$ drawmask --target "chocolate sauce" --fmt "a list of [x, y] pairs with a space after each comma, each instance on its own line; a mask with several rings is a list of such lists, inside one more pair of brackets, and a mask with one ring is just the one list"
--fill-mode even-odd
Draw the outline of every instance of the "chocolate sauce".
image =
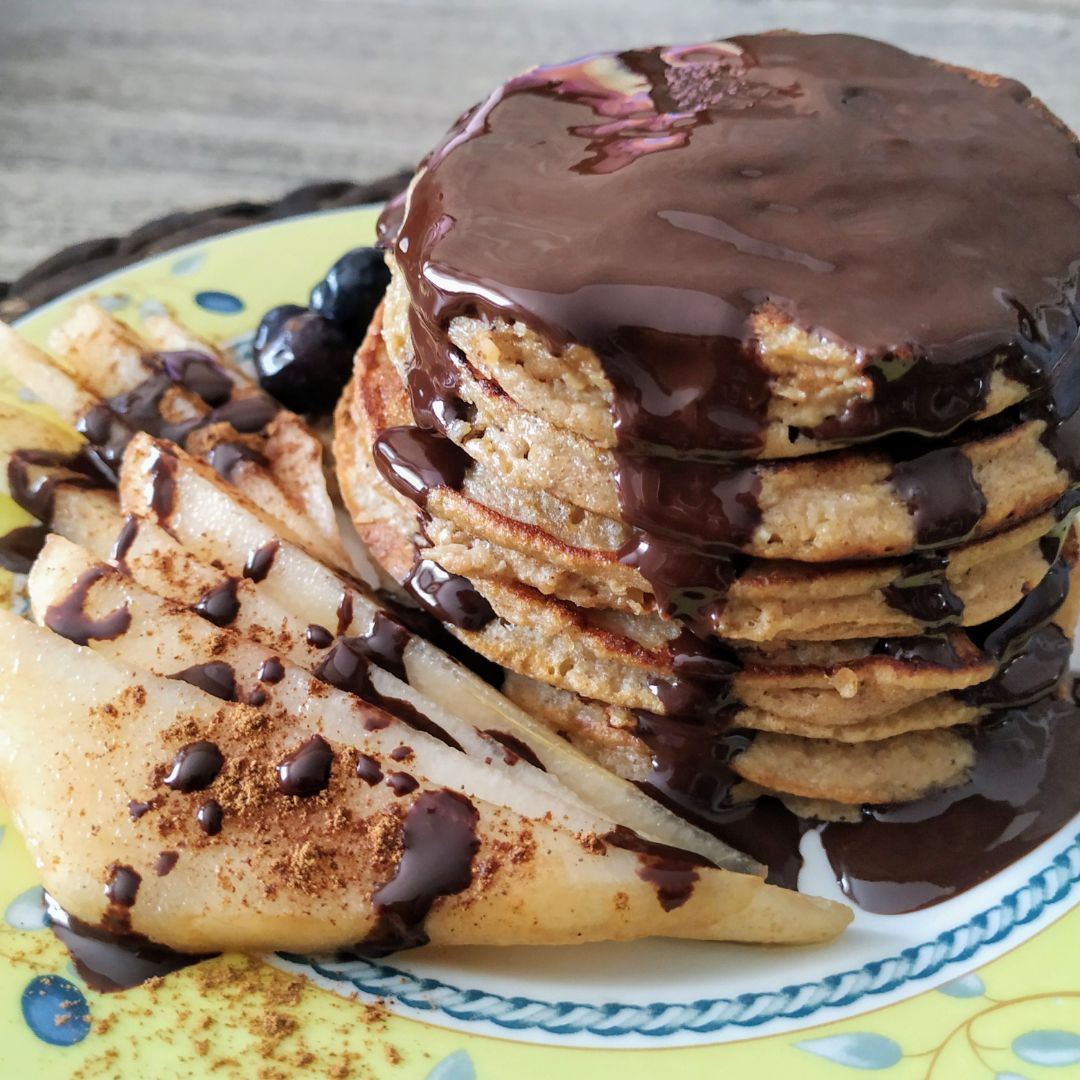
[[272, 398], [264, 394], [259, 394], [234, 399], [215, 409], [206, 417], [204, 423], [208, 425], [214, 423], [229, 423], [239, 434], [251, 434], [260, 433], [280, 412], [281, 406]]
[[327, 648], [334, 642], [334, 635], [326, 628], [316, 624], [313, 624], [308, 626], [305, 632], [305, 639], [308, 645], [315, 649], [322, 650]]
[[219, 803], [213, 798], [200, 805], [196, 814], [196, 820], [199, 825], [208, 836], [216, 835], [221, 832], [223, 820], [223, 812]]
[[264, 467], [268, 466], [268, 460], [262, 452], [239, 442], [224, 440], [214, 445], [209, 454], [208, 461], [217, 474], [227, 481], [232, 481], [237, 470], [242, 463], [251, 462]]
[[235, 673], [232, 667], [226, 662], [212, 661], [194, 665], [167, 676], [167, 678], [187, 683], [223, 701], [234, 702], [238, 700]]
[[200, 740], [181, 747], [175, 755], [169, 772], [162, 782], [171, 789], [183, 793], [189, 793], [204, 790], [214, 782], [224, 764], [224, 757], [216, 744], [206, 740]]
[[329, 786], [335, 754], [329, 744], [320, 736], [316, 734], [284, 758], [276, 767], [279, 788], [283, 794], [303, 798], [308, 798], [319, 794]]
[[132, 514], [127, 514], [111, 550], [110, 559], [122, 572], [129, 573], [126, 559], [137, 537], [140, 526], [138, 518]]
[[397, 762], [405, 762], [411, 760], [415, 755], [412, 749], [403, 745], [393, 749], [390, 754], [391, 759]]
[[141, 883], [141, 876], [130, 866], [114, 863], [108, 868], [104, 892], [110, 908], [110, 914], [106, 917], [123, 922], [130, 922], [130, 909], [134, 906]]
[[234, 386], [232, 381], [216, 361], [207, 354], [194, 350], [162, 351], [147, 359], [152, 365], [156, 361], [172, 381], [182, 385], [202, 399], [205, 404], [212, 407], [224, 404], [231, 396]]
[[394, 675], [404, 682], [408, 681], [404, 660], [404, 651], [412, 637], [411, 632], [397, 620], [378, 610], [374, 615], [371, 630], [366, 634], [349, 638], [349, 647], [360, 655], [365, 657], [377, 666]]
[[[663, 610], [706, 634], [736, 572], [725, 555], [745, 545], [760, 520], [754, 467], [733, 461], [759, 453], [770, 396], [769, 378], [759, 358], [753, 316], [768, 311], [853, 347], [874, 395], [810, 433], [836, 440], [857, 440], [905, 431], [924, 438], [952, 432], [983, 409], [994, 370], [1022, 367], [1048, 426], [1044, 440], [1071, 474], [1080, 477], [1080, 429], [1072, 361], [1062, 361], [1078, 333], [1068, 291], [1080, 244], [1080, 167], [1073, 143], [1016, 82], [985, 84], [890, 46], [856, 37], [776, 34], [685, 47], [636, 50], [537, 69], [513, 79], [464, 116], [429, 156], [404, 207], [395, 203], [380, 226], [408, 285], [415, 361], [407, 379], [416, 424], [443, 434], [457, 401], [448, 326], [458, 314], [520, 321], [539, 333], [556, 355], [575, 342], [592, 348], [612, 385], [621, 516], [636, 532], [622, 556], [645, 575]], [[913, 511], [920, 545], [955, 543], [969, 533], [983, 507], [964, 455], [950, 448], [898, 464], [893, 481]], [[422, 502], [431, 480], [384, 460], [386, 478]]]
[[492, 729], [488, 729], [480, 733], [500, 744], [504, 749], [503, 757], [506, 764], [512, 766], [521, 760], [546, 773], [546, 768], [535, 752], [524, 742], [510, 733]]
[[479, 631], [495, 618], [495, 613], [487, 599], [465, 578], [448, 572], [432, 560], [419, 558], [404, 584], [413, 596], [432, 614], [442, 622], [446, 622], [465, 630]]
[[1067, 671], [1072, 651], [1072, 642], [1058, 626], [1051, 624], [1042, 627], [1027, 637], [1022, 648], [1001, 664], [995, 677], [955, 694], [965, 703], [982, 708], [1000, 709], [1022, 705], [1033, 702], [1049, 693], [1060, 681]]
[[267, 692], [258, 686], [247, 694], [246, 700], [246, 704], [259, 708], [266, 704], [269, 699]]
[[47, 628], [78, 645], [86, 646], [90, 640], [114, 640], [124, 634], [131, 626], [131, 616], [127, 603], [98, 619], [93, 618], [86, 613], [85, 608], [91, 590], [96, 583], [109, 575], [108, 569], [102, 566], [94, 566], [82, 572], [65, 598], [45, 609], [44, 622]]
[[231, 577], [208, 590], [194, 606], [194, 612], [218, 627], [226, 627], [234, 621], [240, 610], [240, 604], [237, 592], [237, 581]]
[[269, 574], [280, 546], [280, 540], [273, 539], [248, 554], [243, 570], [243, 577], [257, 583], [262, 582]]
[[273, 685], [281, 681], [285, 675], [285, 668], [281, 661], [275, 657], [270, 657], [263, 661], [258, 671], [257, 675], [258, 681]]
[[1046, 698], [1025, 708], [999, 714], [976, 729], [973, 740], [976, 757], [970, 780], [960, 787], [895, 807], [865, 808], [861, 823], [829, 823], [822, 828], [822, 842], [845, 893], [866, 910], [889, 914], [921, 909], [963, 892], [1010, 865], [1056, 831], [1080, 810], [1080, 795], [1075, 780], [1075, 762], [1080, 759], [1080, 711], [1074, 703]]
[[412, 426], [400, 426], [383, 430], [374, 441], [373, 456], [380, 473], [390, 486], [422, 507], [426, 506], [428, 497], [432, 489], [443, 487], [460, 490], [472, 461], [466, 453], [446, 437], [438, 432]]
[[84, 450], [74, 455], [42, 450], [16, 450], [9, 459], [7, 469], [9, 491], [13, 500], [45, 526], [49, 526], [53, 519], [56, 489], [62, 486], [86, 490], [105, 489], [115, 485], [115, 479], [102, 471], [93, 455]]
[[130, 800], [128, 804], [129, 815], [132, 821], [137, 821], [148, 812], [152, 807], [152, 802], [144, 802], [136, 800]]
[[405, 700], [381, 694], [371, 681], [370, 664], [373, 659], [367, 647], [368, 637], [338, 638], [313, 673], [318, 679], [347, 693], [351, 693], [397, 718], [413, 729], [427, 733], [452, 748], [461, 751], [461, 746], [449, 733]]
[[386, 778], [386, 783], [397, 797], [402, 797], [415, 791], [419, 786], [418, 781], [410, 774], [403, 772], [392, 772]]
[[27, 574], [44, 546], [49, 534], [48, 527], [41, 525], [16, 527], [0, 538], [0, 566], [12, 573]]
[[176, 455], [157, 447], [149, 470], [150, 482], [150, 508], [162, 523], [166, 524], [171, 516], [175, 505], [175, 478], [178, 465]]
[[904, 560], [901, 571], [893, 583], [881, 591], [888, 605], [924, 625], [926, 630], [934, 630], [958, 623], [963, 616], [964, 602], [952, 589], [947, 578], [949, 556], [942, 553], [922, 553]]
[[713, 863], [702, 857], [678, 848], [647, 840], [625, 826], [617, 825], [602, 838], [605, 842], [615, 847], [631, 851], [637, 854], [640, 865], [637, 873], [641, 879], [655, 886], [659, 903], [665, 911], [671, 911], [683, 905], [690, 897], [699, 878], [698, 869], [702, 867], [714, 867]]
[[353, 593], [347, 589], [343, 592], [336, 611], [336, 636], [343, 636], [352, 624], [354, 611], [354, 600]]
[[99, 992], [112, 992], [131, 988], [210, 958], [213, 954], [184, 954], [155, 943], [142, 935], [130, 932], [116, 933], [102, 927], [90, 925], [68, 914], [47, 892], [45, 896], [46, 917], [52, 931], [71, 954], [76, 970], [90, 988]]
[[986, 499], [976, 482], [971, 461], [957, 447], [944, 447], [894, 465], [890, 480], [899, 497], [907, 504], [914, 518], [916, 542], [920, 548], [961, 542], [972, 533], [986, 510]]
[[157, 876], [167, 876], [175, 867], [179, 859], [179, 853], [175, 851], [162, 851], [157, 857], [154, 864], [154, 871]]
[[364, 780], [368, 785], [373, 786], [381, 782], [384, 776], [377, 760], [367, 754], [359, 754], [355, 771], [358, 778]]
[[957, 650], [957, 641], [947, 633], [937, 633], [917, 636], [881, 639], [874, 644], [873, 653], [890, 657], [906, 665], [928, 665], [953, 670], [964, 666], [965, 660]]
[[423, 923], [438, 897], [461, 893], [472, 884], [473, 861], [480, 847], [477, 829], [479, 814], [468, 798], [451, 790], [424, 791], [412, 803], [405, 818], [400, 859], [393, 877], [374, 892], [372, 900], [379, 921], [365, 941], [354, 950], [363, 955], [382, 956], [399, 949], [419, 946], [428, 942]]

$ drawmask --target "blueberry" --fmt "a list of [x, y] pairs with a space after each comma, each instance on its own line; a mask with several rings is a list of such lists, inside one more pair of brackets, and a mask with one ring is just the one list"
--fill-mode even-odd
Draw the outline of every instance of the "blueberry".
[[254, 355], [262, 352], [270, 338], [275, 337], [286, 320], [296, 315], [304, 313], [307, 309], [295, 304], [283, 304], [268, 310], [263, 316], [256, 331], [252, 345]]
[[310, 305], [312, 309], [340, 326], [357, 345], [361, 340], [391, 278], [381, 252], [374, 248], [356, 248], [343, 255], [330, 269], [323, 280], [316, 285], [311, 294]]
[[268, 312], [260, 325], [254, 348], [255, 365], [261, 387], [288, 408], [299, 413], [325, 412], [332, 408], [351, 373], [355, 344], [338, 326], [317, 313], [287, 305]]

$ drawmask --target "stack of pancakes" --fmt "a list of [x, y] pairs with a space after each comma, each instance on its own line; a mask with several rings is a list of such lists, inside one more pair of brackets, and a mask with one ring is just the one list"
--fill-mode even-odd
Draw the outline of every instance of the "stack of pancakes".
[[596, 56], [519, 75], [465, 115], [423, 163], [407, 195], [382, 221], [393, 280], [336, 414], [335, 451], [342, 491], [358, 529], [383, 567], [475, 651], [506, 668], [504, 692], [607, 766], [700, 819], [720, 820], [732, 802], [766, 790], [806, 815], [842, 817], [851, 806], [907, 801], [963, 782], [973, 764], [975, 726], [1054, 693], [1068, 665], [1080, 591], [1069, 592], [1076, 559], [1072, 491], [1080, 476], [1080, 401], [1076, 269], [1080, 254], [1080, 158], [1072, 135], [1018, 84], [937, 64], [860, 37], [779, 35]]

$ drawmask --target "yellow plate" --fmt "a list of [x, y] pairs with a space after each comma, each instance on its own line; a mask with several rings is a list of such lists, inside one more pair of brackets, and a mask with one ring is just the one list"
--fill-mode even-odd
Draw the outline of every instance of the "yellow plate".
[[[222, 957], [125, 994], [101, 995], [86, 988], [44, 925], [33, 864], [0, 806], [0, 1077], [56, 1078], [343, 1077], [450, 1080], [573, 1080], [655, 1080], [655, 1076], [835, 1078], [870, 1073], [892, 1078], [1035, 1080], [1078, 1074], [1080, 1064], [1080, 841], [1075, 823], [1026, 859], [961, 900], [898, 921], [862, 919], [838, 945], [816, 950], [757, 950], [740, 947], [650, 943], [565, 950], [483, 950], [391, 959], [383, 965], [341, 965]], [[164, 303], [199, 334], [227, 342], [246, 342], [264, 309], [284, 302], [304, 302], [309, 288], [345, 249], [372, 241], [376, 211], [361, 209], [320, 214], [242, 231], [165, 254], [92, 284], [26, 318], [19, 329], [39, 345], [76, 299], [92, 295], [136, 327], [142, 315]], [[0, 379], [0, 396], [19, 401], [17, 382]], [[0, 529], [13, 521], [10, 505], [0, 513]]]

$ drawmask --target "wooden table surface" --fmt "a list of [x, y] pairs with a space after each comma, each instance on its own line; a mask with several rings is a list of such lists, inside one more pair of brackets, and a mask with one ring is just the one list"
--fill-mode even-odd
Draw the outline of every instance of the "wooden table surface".
[[0, 279], [10, 277], [60, 246], [93, 236], [122, 232], [166, 211], [240, 198], [269, 199], [300, 183], [321, 178], [366, 179], [414, 162], [455, 116], [499, 80], [530, 64], [615, 46], [697, 40], [782, 26], [807, 31], [842, 30], [876, 36], [926, 54], [1020, 78], [1074, 127], [1080, 124], [1080, 0], [652, 0], [389, 0], [0, 0]]

